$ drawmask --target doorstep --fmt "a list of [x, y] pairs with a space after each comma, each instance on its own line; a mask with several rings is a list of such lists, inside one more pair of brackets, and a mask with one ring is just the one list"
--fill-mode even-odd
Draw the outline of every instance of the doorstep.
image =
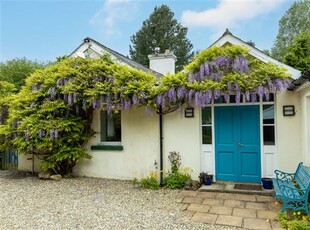
[[[234, 188], [235, 184], [241, 184], [238, 182], [239, 183], [227, 182], [216, 182], [209, 185], [202, 185], [199, 189], [198, 191], [202, 192], [205, 191], [214, 192], [233, 193], [245, 194], [254, 195], [258, 195], [273, 196], [274, 194], [274, 190], [272, 189], [263, 189], [259, 191], [257, 190], [246, 190], [236, 189]], [[256, 185], [258, 184], [245, 183], [244, 184], [252, 185]]]

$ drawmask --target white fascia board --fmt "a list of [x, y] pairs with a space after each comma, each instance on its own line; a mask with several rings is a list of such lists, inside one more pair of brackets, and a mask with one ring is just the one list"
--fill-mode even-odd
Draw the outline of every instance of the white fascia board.
[[99, 55], [107, 54], [110, 55], [111, 59], [115, 62], [115, 61], [121, 64], [127, 65], [127, 64], [123, 62], [116, 57], [112, 54], [106, 50], [101, 47], [97, 44], [92, 41], [88, 42], [90, 43], [85, 43], [85, 42], [73, 53], [69, 56], [74, 57], [78, 57], [78, 56], [83, 58], [85, 57], [84, 52], [89, 48], [94, 52], [95, 52]]
[[301, 76], [301, 72], [300, 71], [277, 60], [267, 55], [261, 51], [251, 46], [239, 39], [229, 34], [227, 34], [215, 42], [212, 46], [216, 45], [217, 46], [222, 46], [226, 43], [230, 43], [230, 44], [243, 46], [249, 50], [250, 50], [250, 54], [254, 57], [266, 63], [269, 62], [271, 62], [279, 66], [281, 66], [285, 68], [292, 76], [290, 76], [294, 79], [296, 79], [300, 77]]

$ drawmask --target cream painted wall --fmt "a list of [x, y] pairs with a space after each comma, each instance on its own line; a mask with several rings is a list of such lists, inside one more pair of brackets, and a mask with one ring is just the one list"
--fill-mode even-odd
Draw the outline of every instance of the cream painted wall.
[[198, 176], [200, 172], [201, 143], [200, 118], [200, 108], [194, 108], [195, 116], [194, 118], [184, 118], [184, 111], [176, 111], [172, 113], [163, 116], [164, 136], [164, 169], [166, 170], [170, 168], [168, 160], [168, 155], [170, 151], [176, 151], [180, 153], [182, 160], [181, 159], [182, 167], [190, 167], [193, 171], [191, 175], [194, 180], [198, 180]]
[[[277, 165], [277, 169], [284, 171], [291, 172], [295, 172], [297, 166], [302, 160], [301, 135], [300, 137], [301, 129], [301, 115], [302, 113], [300, 104], [299, 93], [288, 91], [278, 92], [276, 98], [276, 143]], [[293, 116], [284, 116], [282, 111], [284, 105], [294, 105], [296, 114]]]
[[[122, 111], [121, 119], [122, 123], [122, 145], [124, 148], [122, 151], [90, 150], [91, 145], [96, 145], [100, 144], [100, 136], [99, 134], [90, 140], [87, 147], [88, 151], [92, 156], [92, 159], [83, 161], [74, 168], [74, 173], [81, 176], [86, 175], [86, 176], [119, 179], [132, 179], [135, 177], [140, 178], [147, 175], [151, 171], [157, 170], [156, 169], [154, 165], [155, 160], [158, 164], [158, 168], [157, 171], [159, 172], [159, 128], [158, 115], [149, 116], [144, 112], [143, 108], [124, 111]], [[94, 114], [93, 128], [96, 132], [100, 132], [100, 111], [95, 111]]]
[[305, 165], [310, 166], [310, 84], [309, 84], [301, 91], [300, 92], [301, 112], [301, 143], [302, 161], [303, 161]]
[[[19, 155], [18, 158], [18, 170], [21, 171], [27, 171], [31, 172], [32, 170], [32, 155], [30, 154], [26, 155]], [[38, 157], [34, 155], [34, 171], [37, 172], [41, 171], [39, 165], [41, 161]]]

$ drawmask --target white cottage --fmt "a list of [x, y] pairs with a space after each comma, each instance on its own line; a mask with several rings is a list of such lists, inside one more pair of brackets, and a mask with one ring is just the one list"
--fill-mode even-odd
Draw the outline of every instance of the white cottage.
[[[252, 56], [264, 62], [272, 62], [285, 68], [291, 73], [294, 80], [288, 90], [271, 95], [270, 101], [265, 101], [261, 98], [255, 103], [247, 103], [244, 98], [238, 106], [234, 101], [234, 96], [231, 96], [230, 104], [225, 103], [220, 99], [212, 102], [208, 107], [202, 108], [196, 107], [192, 110], [181, 112], [177, 111], [163, 116], [154, 115], [149, 117], [142, 107], [123, 111], [117, 115], [111, 115], [99, 110], [94, 112], [93, 129], [98, 133], [89, 142], [87, 148], [93, 159], [83, 161], [74, 168], [74, 173], [78, 175], [119, 179], [129, 179], [145, 176], [148, 172], [161, 169], [168, 170], [170, 166], [168, 162], [168, 152], [173, 151], [181, 152], [182, 160], [182, 165], [190, 167], [193, 171], [192, 176], [196, 179], [201, 171], [214, 174], [216, 180], [246, 182], [260, 182], [261, 177], [272, 177], [275, 169], [293, 172], [301, 161], [310, 166], [310, 95], [309, 72], [302, 74], [297, 70], [274, 59], [226, 31], [212, 46], [221, 46], [229, 44], [245, 46]], [[152, 71], [158, 78], [167, 72], [174, 73], [176, 57], [167, 50], [164, 54], [149, 55], [151, 70], [104, 46], [90, 38], [86, 38], [82, 44], [71, 54], [72, 58], [78, 56], [96, 58], [103, 54], [109, 54], [113, 60], [147, 72]], [[27, 156], [20, 156], [19, 170], [31, 170], [31, 161], [26, 161]], [[37, 169], [37, 160], [35, 164]]]

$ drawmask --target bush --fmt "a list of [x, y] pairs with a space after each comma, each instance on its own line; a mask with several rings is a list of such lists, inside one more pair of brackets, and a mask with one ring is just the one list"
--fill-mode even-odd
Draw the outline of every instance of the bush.
[[303, 211], [296, 211], [288, 210], [284, 212], [280, 212], [278, 216], [281, 227], [291, 230], [305, 230], [310, 229], [310, 225], [309, 221], [310, 219], [310, 215], [306, 216], [305, 212]]
[[165, 177], [163, 181], [163, 185], [171, 189], [180, 189], [184, 187], [186, 182], [191, 179], [190, 172], [190, 168], [184, 168], [180, 170], [181, 162], [181, 157], [179, 153], [174, 151], [170, 152], [168, 158], [171, 165], [171, 172], [168, 172], [166, 177]]
[[157, 176], [157, 173], [156, 172], [152, 172], [145, 178], [141, 179], [141, 183], [140, 181], [142, 187], [144, 188], [151, 189], [157, 189], [159, 188], [159, 184]]
[[168, 176], [164, 178], [163, 183], [164, 186], [166, 186], [171, 189], [180, 189], [184, 187], [186, 182], [191, 179], [191, 176], [187, 173], [185, 173], [181, 171], [176, 171], [178, 172], [168, 174]]

